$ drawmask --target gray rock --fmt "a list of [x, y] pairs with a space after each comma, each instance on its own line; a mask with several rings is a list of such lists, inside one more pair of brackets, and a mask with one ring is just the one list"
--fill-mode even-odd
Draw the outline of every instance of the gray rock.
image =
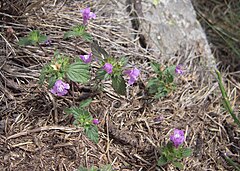
[[199, 48], [195, 51], [200, 51], [201, 55], [205, 58], [207, 66], [215, 66], [215, 61], [207, 41], [206, 36], [200, 24], [197, 20], [195, 11], [190, 0], [160, 0], [157, 6], [153, 5], [152, 0], [146, 0], [142, 2], [143, 14], [144, 16], [142, 20], [141, 28], [145, 36], [146, 34], [147, 41], [151, 43], [150, 45], [154, 50], [158, 50], [162, 54], [161, 56], [169, 57], [173, 55], [182, 48], [188, 46]]

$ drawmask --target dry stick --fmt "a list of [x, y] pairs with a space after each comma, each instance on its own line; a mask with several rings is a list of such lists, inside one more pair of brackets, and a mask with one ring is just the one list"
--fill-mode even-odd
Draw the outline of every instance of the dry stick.
[[48, 56], [47, 50], [46, 52], [41, 45], [37, 42], [38, 47], [44, 52], [45, 56]]
[[19, 137], [29, 135], [29, 134], [43, 131], [58, 130], [60, 130], [66, 132], [79, 132], [83, 130], [80, 128], [73, 127], [69, 127], [53, 126], [46, 126], [44, 127], [38, 128], [31, 130], [29, 130], [21, 132], [18, 133], [10, 136], [6, 138], [7, 140], [10, 139], [18, 138]]
[[234, 120], [234, 121], [240, 128], [240, 121], [234, 113], [229, 101], [228, 97], [227, 96], [226, 91], [223, 85], [222, 78], [220, 73], [216, 68], [215, 73], [216, 71], [218, 81], [219, 87], [220, 88], [223, 99], [226, 105], [225, 106], [227, 110]]

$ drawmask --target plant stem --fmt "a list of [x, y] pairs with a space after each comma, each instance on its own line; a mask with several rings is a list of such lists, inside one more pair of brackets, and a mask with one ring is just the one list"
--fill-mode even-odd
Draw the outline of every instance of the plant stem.
[[240, 128], [240, 121], [234, 113], [232, 107], [231, 107], [229, 99], [228, 99], [226, 91], [223, 85], [222, 78], [220, 73], [216, 68], [215, 71], [216, 72], [218, 81], [219, 87], [220, 88], [223, 99], [226, 105], [226, 108], [227, 110], [234, 120], [234, 121]]
[[240, 171], [240, 169], [239, 165], [232, 160], [232, 159], [227, 156], [228, 155], [223, 154], [223, 156], [227, 162], [231, 165], [238, 171]]

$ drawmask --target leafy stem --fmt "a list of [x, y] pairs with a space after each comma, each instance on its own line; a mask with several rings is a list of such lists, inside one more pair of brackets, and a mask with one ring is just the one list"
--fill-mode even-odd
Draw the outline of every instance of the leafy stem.
[[231, 107], [229, 99], [228, 99], [226, 91], [224, 87], [222, 79], [221, 74], [216, 68], [215, 71], [216, 75], [217, 73], [217, 78], [220, 90], [221, 90], [221, 92], [225, 105], [226, 108], [229, 113], [234, 120], [234, 121], [240, 128], [240, 121], [237, 117], [233, 111], [232, 107]]

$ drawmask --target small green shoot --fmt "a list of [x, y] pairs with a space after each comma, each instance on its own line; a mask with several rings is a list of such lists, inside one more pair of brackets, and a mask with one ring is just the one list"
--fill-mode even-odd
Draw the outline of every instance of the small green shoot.
[[183, 166], [181, 162], [180, 161], [184, 158], [188, 157], [192, 155], [192, 150], [189, 148], [184, 148], [180, 146], [177, 148], [174, 147], [173, 143], [169, 142], [167, 145], [160, 150], [161, 155], [158, 161], [158, 165], [161, 166], [163, 166], [171, 163], [176, 167], [179, 169], [183, 169]]
[[229, 97], [228, 99], [227, 94], [222, 81], [221, 73], [216, 69], [215, 72], [217, 74], [217, 78], [219, 86], [219, 88], [220, 88], [224, 103], [224, 106], [231, 116], [236, 124], [237, 124], [239, 128], [240, 126], [240, 121], [239, 119], [235, 114], [230, 104]]
[[149, 80], [147, 85], [148, 91], [150, 95], [154, 95], [154, 98], [158, 99], [159, 98], [166, 96], [176, 88], [174, 81], [174, 75], [176, 66], [171, 66], [164, 69], [162, 69], [160, 64], [156, 63], [151, 63], [151, 66], [154, 71], [156, 74], [157, 75], [153, 78], [152, 78]]
[[42, 43], [47, 40], [47, 36], [41, 34], [39, 30], [34, 30], [30, 32], [28, 36], [21, 38], [20, 37], [19, 44], [19, 45], [23, 46], [32, 45], [40, 45], [38, 44]]
[[83, 127], [86, 135], [89, 139], [95, 143], [98, 143], [99, 137], [98, 133], [98, 129], [97, 126], [92, 123], [93, 119], [88, 110], [86, 110], [86, 107], [90, 104], [92, 100], [90, 99], [88, 99], [80, 103], [79, 107], [72, 107], [64, 111], [68, 114], [72, 114], [75, 120], [73, 124], [77, 126]]
[[92, 40], [92, 36], [88, 33], [86, 31], [86, 27], [82, 25], [78, 25], [80, 26], [76, 26], [72, 28], [72, 30], [65, 33], [63, 38], [65, 39], [75, 37], [73, 38], [77, 37], [81, 37], [85, 40], [87, 41], [91, 41]]

